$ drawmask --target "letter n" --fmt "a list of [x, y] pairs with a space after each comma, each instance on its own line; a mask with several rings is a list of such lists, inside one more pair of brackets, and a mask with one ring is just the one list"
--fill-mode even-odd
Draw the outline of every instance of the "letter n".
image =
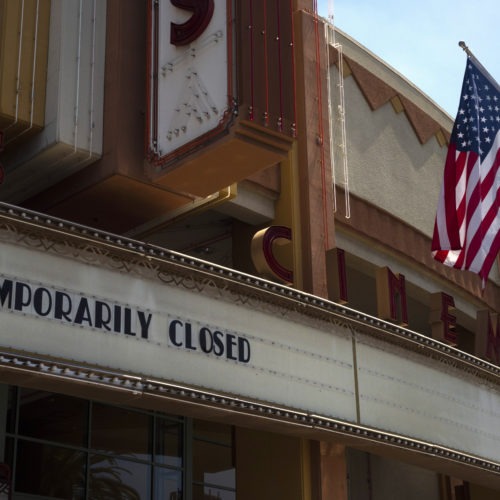
[[500, 365], [500, 314], [495, 313], [491, 313], [487, 310], [479, 310], [477, 314], [475, 342], [475, 355], [497, 365]]
[[377, 298], [377, 315], [382, 319], [398, 323], [404, 326], [408, 326], [408, 316], [406, 295], [405, 278], [399, 273], [397, 277], [388, 267], [377, 268], [376, 278]]

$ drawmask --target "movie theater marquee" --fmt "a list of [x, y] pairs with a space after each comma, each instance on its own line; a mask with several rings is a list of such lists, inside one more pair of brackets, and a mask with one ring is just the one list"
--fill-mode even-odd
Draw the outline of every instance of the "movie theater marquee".
[[[448, 449], [476, 455], [496, 462], [500, 462], [500, 396], [494, 370], [489, 384], [469, 371], [477, 365], [472, 358], [466, 363], [458, 362], [459, 357], [451, 364], [432, 359], [419, 334], [408, 331], [413, 341], [394, 345], [376, 332], [392, 330], [389, 325], [359, 312], [355, 328], [340, 311], [328, 317], [311, 314], [322, 309], [313, 302], [321, 298], [295, 296], [296, 291], [287, 289], [298, 309], [291, 308], [288, 299], [274, 303], [264, 282], [247, 286], [256, 301], [246, 299], [246, 279], [259, 280], [234, 271], [226, 279], [218, 266], [209, 272], [204, 262], [166, 251], [162, 257], [136, 242], [95, 234], [91, 237], [73, 227], [69, 231], [51, 221], [42, 227], [33, 218], [28, 226], [0, 213], [0, 296], [1, 352], [18, 353], [44, 360], [58, 360], [76, 365], [94, 366], [136, 377], [146, 377], [172, 384], [201, 388], [239, 398], [256, 400], [335, 420], [443, 446]], [[202, 270], [205, 277], [218, 278], [205, 285], [204, 280], [196, 281], [197, 271]], [[186, 267], [191, 267], [193, 273], [185, 277]], [[236, 283], [237, 294], [228, 285]], [[414, 350], [414, 341], [423, 349]], [[212, 283], [219, 283], [216, 294]]]

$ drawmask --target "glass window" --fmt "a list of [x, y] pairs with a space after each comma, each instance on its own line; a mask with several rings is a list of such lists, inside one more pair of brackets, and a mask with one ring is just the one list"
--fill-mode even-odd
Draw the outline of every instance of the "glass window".
[[207, 483], [230, 488], [235, 488], [235, 473], [232, 456], [232, 449], [228, 447], [223, 446], [198, 440], [195, 440], [193, 444], [193, 481], [200, 483]]
[[154, 461], [157, 463], [179, 468], [183, 466], [183, 462], [182, 458], [183, 454], [183, 443], [182, 439], [183, 433], [183, 427], [181, 423], [161, 419], [157, 419], [156, 425], [155, 454]]
[[150, 460], [150, 447], [151, 419], [149, 415], [130, 410], [123, 408], [108, 406], [98, 403], [94, 403], [92, 409], [91, 440], [91, 448], [112, 453], [118, 453], [146, 460]]
[[195, 485], [193, 488], [193, 500], [236, 500], [236, 492], [222, 489], [215, 487], [211, 486]]
[[[233, 462], [232, 428], [226, 425], [182, 418], [167, 414], [120, 407], [42, 391], [10, 387], [6, 425], [5, 460], [14, 472], [14, 496], [36, 495], [48, 499], [151, 500], [155, 499], [178, 500], [235, 500], [235, 470]], [[190, 488], [184, 488], [186, 476], [190, 481]]]
[[236, 483], [232, 443], [232, 427], [225, 425], [206, 421], [194, 420], [193, 425], [193, 458], [192, 467], [194, 485], [193, 490], [195, 498], [205, 499], [218, 498], [233, 498], [235, 494]]
[[15, 476], [15, 491], [46, 496], [50, 498], [84, 500], [86, 469], [86, 453], [66, 448], [22, 440], [18, 440], [17, 456], [21, 458], [17, 460]]
[[228, 425], [212, 422], [200, 420], [193, 420], [193, 433], [195, 438], [232, 446], [232, 427]]
[[182, 471], [159, 467], [155, 467], [154, 476], [154, 498], [157, 499], [178, 500], [182, 500], [183, 496], [182, 479]]
[[76, 446], [85, 446], [87, 439], [87, 424], [88, 404], [85, 400], [68, 396], [36, 390], [20, 389], [19, 402], [19, 422], [18, 433], [23, 436], [41, 439]]
[[6, 427], [6, 431], [13, 434], [16, 430], [17, 410], [17, 398], [18, 392], [17, 387], [9, 386], [8, 393], [7, 408]]
[[95, 499], [112, 500], [110, 499], [133, 500], [147, 499], [151, 498], [150, 486], [151, 484], [151, 465], [123, 459], [119, 457], [115, 457], [98, 455], [90, 455], [89, 478], [89, 498]]

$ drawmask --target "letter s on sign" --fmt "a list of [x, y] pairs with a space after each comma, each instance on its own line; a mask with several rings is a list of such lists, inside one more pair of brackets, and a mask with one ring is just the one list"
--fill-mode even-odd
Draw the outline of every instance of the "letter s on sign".
[[181, 24], [171, 23], [171, 30], [170, 43], [176, 46], [181, 46], [189, 44], [201, 35], [208, 25], [213, 15], [214, 9], [214, 0], [170, 0], [173, 5], [179, 8], [190, 11], [194, 14], [185, 22]]

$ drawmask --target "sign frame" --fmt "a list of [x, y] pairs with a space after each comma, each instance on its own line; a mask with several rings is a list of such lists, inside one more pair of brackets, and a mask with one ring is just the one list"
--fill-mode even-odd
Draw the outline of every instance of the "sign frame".
[[[191, 17], [175, 6], [175, 0], [148, 0], [147, 96], [145, 142], [145, 159], [158, 172], [167, 169], [177, 160], [224, 133], [236, 112], [236, 103], [233, 94], [233, 69], [232, 54], [233, 48], [232, 1], [216, 2], [212, 15], [209, 8], [205, 17], [194, 9]], [[172, 33], [180, 27], [191, 25], [191, 33], [186, 34], [182, 42], [176, 42]], [[204, 74], [212, 65], [210, 79]], [[165, 82], [170, 78], [171, 82], [175, 80], [174, 86]]]

